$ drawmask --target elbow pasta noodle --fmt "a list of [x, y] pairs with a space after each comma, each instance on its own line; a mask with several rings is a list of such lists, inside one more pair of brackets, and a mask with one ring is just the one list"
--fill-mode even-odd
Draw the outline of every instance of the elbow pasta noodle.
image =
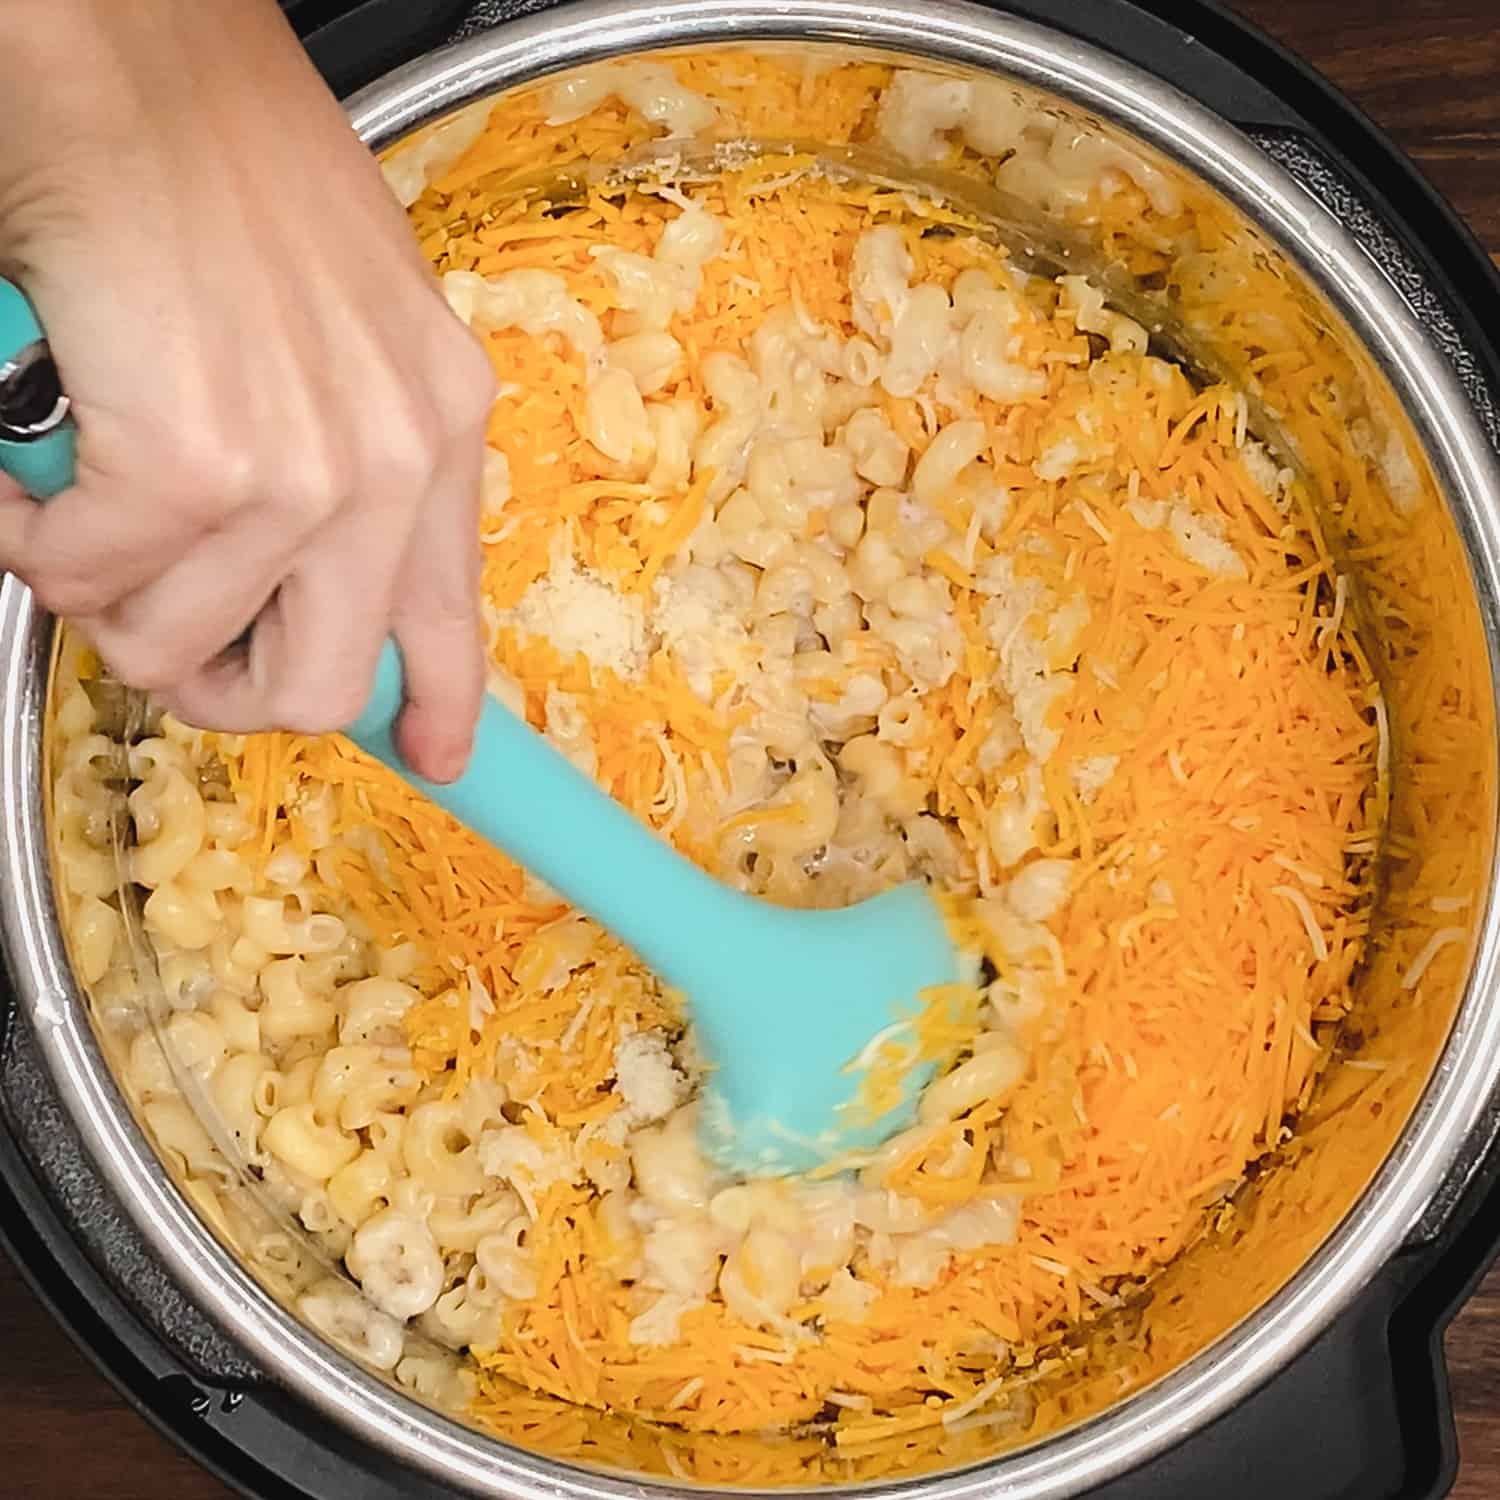
[[403, 1321], [418, 1316], [433, 1306], [443, 1288], [444, 1268], [435, 1239], [420, 1219], [389, 1207], [367, 1218], [355, 1232], [345, 1261], [367, 1295], [381, 1311]]
[[260, 1140], [264, 1125], [264, 1116], [259, 1106], [259, 1087], [263, 1078], [273, 1070], [270, 1061], [265, 1054], [244, 1052], [228, 1057], [213, 1073], [209, 1086], [211, 1098], [230, 1140], [248, 1164], [258, 1164], [261, 1159]]
[[953, 490], [962, 472], [981, 455], [986, 445], [987, 435], [983, 422], [966, 420], [951, 423], [938, 434], [924, 452], [912, 475], [911, 488], [912, 500], [930, 508]]
[[262, 1139], [267, 1150], [298, 1177], [315, 1182], [324, 1182], [359, 1154], [359, 1142], [353, 1135], [340, 1129], [336, 1123], [320, 1119], [311, 1101], [303, 1101], [277, 1110], [263, 1128]]
[[261, 1033], [271, 1045], [280, 1047], [308, 1037], [320, 1037], [330, 1033], [336, 1023], [336, 1009], [332, 1000], [309, 992], [304, 982], [304, 964], [294, 956], [267, 962], [259, 974], [262, 1003], [259, 1015]]
[[484, 1176], [475, 1148], [464, 1133], [462, 1111], [447, 1101], [434, 1100], [419, 1105], [410, 1112], [403, 1132], [402, 1153], [407, 1169], [418, 1181], [430, 1185], [444, 1196], [472, 1196], [484, 1187]]
[[72, 935], [75, 955], [80, 977], [85, 984], [93, 985], [104, 977], [109, 968], [114, 951], [121, 938], [121, 920], [119, 912], [95, 895], [82, 894], [76, 906], [73, 917]]
[[[1374, 692], [1296, 484], [1246, 437], [1231, 391], [1197, 388], [1082, 276], [1027, 276], [955, 210], [769, 157], [672, 182], [595, 182], [565, 206], [503, 189], [540, 139], [581, 158], [588, 130], [684, 134], [734, 121], [666, 66], [604, 66], [442, 135], [393, 177], [455, 310], [486, 344], [498, 375], [482, 533], [492, 687], [590, 776], [695, 860], [745, 891], [789, 904], [839, 906], [916, 877], [940, 887], [981, 970], [979, 1022], [957, 1043], [904, 1019], [873, 1044], [871, 1069], [934, 1049], [948, 1059], [908, 1132], [819, 1179], [732, 1182], [698, 1152], [696, 1098], [705, 1067], [675, 999], [619, 945], [337, 738], [199, 735], [167, 719], [122, 756], [89, 692], [99, 672], [79, 642], [64, 643], [54, 725], [52, 824], [72, 950], [147, 1125], [212, 1218], [332, 1344], [427, 1400], [467, 1403], [478, 1421], [531, 1442], [516, 1401], [556, 1398], [727, 1437], [785, 1429], [818, 1450], [796, 1474], [839, 1477], [836, 1431], [889, 1417], [931, 1425], [1017, 1372], [1091, 1320], [1080, 1285], [1110, 1301], [1143, 1284], [1202, 1224], [1201, 1182], [1239, 1180], [1307, 1094], [1362, 948], [1369, 881], [1351, 845], [1377, 806]], [[879, 68], [843, 81], [875, 140], [908, 162], [1010, 151], [1003, 172], [1064, 212], [1095, 203], [1101, 184], [1170, 219], [1171, 187], [1119, 150], [1043, 138], [1004, 91]], [[1237, 884], [1247, 894], [1223, 972], [1268, 961], [1313, 1040], [1261, 1096], [1246, 1081], [1282, 1032], [1236, 978], [1197, 984], [1187, 935], [1207, 929], [1206, 889]], [[1249, 738], [1272, 702], [1295, 702], [1298, 765], [1344, 746], [1315, 788], [1217, 771], [1228, 724]], [[1241, 1113], [1218, 1134], [1132, 1111], [1127, 1074], [1178, 1098], [1195, 1068]], [[1182, 1004], [1235, 1019], [1233, 1044], [1132, 1019], [1141, 993], [1177, 985]], [[136, 901], [161, 985], [154, 1005], [127, 984]], [[1270, 893], [1289, 879], [1277, 856], [1311, 873], [1306, 909]], [[265, 1231], [251, 1202], [277, 1204], [290, 1227]], [[871, 1352], [912, 1327], [910, 1358]]]
[[244, 899], [241, 910], [244, 936], [268, 953], [283, 955], [304, 955], [329, 952], [343, 941], [345, 930], [343, 922], [331, 915], [317, 914], [300, 918], [288, 917], [284, 901], [251, 896]]
[[208, 948], [221, 931], [223, 912], [212, 891], [184, 887], [180, 882], [169, 881], [154, 888], [144, 904], [143, 911], [146, 927], [172, 948], [191, 951]]
[[204, 842], [205, 818], [202, 798], [178, 767], [164, 764], [129, 797], [136, 829], [150, 828], [153, 835], [134, 850], [131, 874], [141, 885], [156, 888], [181, 876], [190, 862], [200, 853]]

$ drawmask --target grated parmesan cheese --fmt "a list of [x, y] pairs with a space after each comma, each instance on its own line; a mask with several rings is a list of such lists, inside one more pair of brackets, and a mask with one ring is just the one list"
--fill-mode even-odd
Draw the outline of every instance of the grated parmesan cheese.
[[502, 613], [499, 620], [530, 636], [547, 641], [565, 660], [581, 653], [593, 667], [605, 669], [626, 680], [638, 678], [644, 671], [648, 655], [648, 637], [642, 600], [625, 594], [594, 572], [582, 567], [569, 555], [556, 556], [547, 574], [531, 585], [513, 611]]
[[1248, 576], [1247, 566], [1232, 545], [1225, 540], [1223, 524], [1218, 517], [1195, 514], [1184, 505], [1175, 503], [1171, 509], [1168, 521], [1169, 532], [1180, 554], [1188, 561], [1219, 577], [1242, 579]]
[[632, 1033], [625, 1034], [616, 1045], [614, 1056], [615, 1073], [629, 1126], [635, 1128], [662, 1120], [684, 1100], [688, 1082], [676, 1065], [664, 1038], [658, 1033]]
[[1070, 776], [1080, 801], [1086, 806], [1093, 804], [1114, 775], [1120, 760], [1119, 755], [1096, 755], [1075, 760], [1070, 769]]

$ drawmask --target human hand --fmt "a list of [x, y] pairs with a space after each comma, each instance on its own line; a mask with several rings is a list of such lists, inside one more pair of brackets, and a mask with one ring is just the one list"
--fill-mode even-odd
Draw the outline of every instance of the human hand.
[[[480, 471], [493, 378], [485, 353], [448, 309], [376, 167], [268, 0], [0, 0], [0, 268], [26, 290], [41, 317], [79, 425], [78, 484], [42, 508], [0, 476], [0, 563], [26, 580], [44, 606], [77, 622], [118, 676], [201, 728], [337, 730], [363, 708], [381, 641], [393, 634], [403, 651], [408, 701], [397, 736], [404, 759], [431, 780], [452, 779], [465, 765], [484, 680], [478, 600]], [[247, 646], [226, 652], [253, 621]]]

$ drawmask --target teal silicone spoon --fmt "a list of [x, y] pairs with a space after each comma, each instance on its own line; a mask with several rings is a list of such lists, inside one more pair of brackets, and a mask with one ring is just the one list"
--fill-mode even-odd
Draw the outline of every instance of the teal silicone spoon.
[[[540, 735], [491, 696], [483, 702], [470, 769], [452, 785], [433, 785], [408, 770], [395, 747], [392, 731], [404, 697], [399, 651], [386, 643], [367, 706], [346, 732], [353, 741], [619, 938], [684, 997], [711, 1069], [702, 1117], [702, 1142], [709, 1155], [728, 1170], [770, 1176], [812, 1168], [847, 1153], [871, 1149], [912, 1121], [917, 1094], [933, 1074], [933, 1062], [914, 1062], [903, 1077], [899, 1101], [873, 1118], [861, 1097], [864, 1057], [919, 1009], [924, 991], [958, 982], [961, 967], [942, 915], [926, 886], [911, 883], [845, 909], [805, 911], [779, 907], [734, 890], [702, 872], [588, 779]], [[72, 481], [72, 427], [65, 422], [38, 434], [0, 435], [0, 464], [40, 498], [58, 493]], [[46, 346], [25, 298], [0, 281], [0, 369], [23, 350]]]
[[27, 298], [12, 283], [0, 278], [0, 469], [20, 483], [27, 493], [39, 499], [48, 499], [72, 485], [75, 465], [75, 434], [67, 399], [60, 386], [42, 329]]

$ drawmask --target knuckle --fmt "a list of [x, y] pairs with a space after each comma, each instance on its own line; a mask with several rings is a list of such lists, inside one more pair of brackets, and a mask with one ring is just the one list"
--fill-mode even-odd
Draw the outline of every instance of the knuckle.
[[364, 707], [368, 695], [366, 683], [344, 677], [322, 681], [311, 680], [283, 685], [273, 694], [271, 719], [283, 730], [299, 734], [314, 735], [336, 732], [354, 721]]
[[317, 440], [299, 443], [294, 451], [294, 459], [274, 488], [275, 499], [305, 524], [315, 526], [339, 512], [357, 486], [357, 465], [353, 457], [354, 444], [336, 440], [326, 428]]
[[274, 711], [267, 715], [267, 723], [284, 732], [301, 735], [316, 736], [331, 732], [338, 727], [322, 709], [322, 705], [309, 703], [298, 695], [289, 693], [280, 696]]
[[485, 427], [498, 395], [498, 384], [491, 379], [469, 386], [466, 394], [455, 401], [453, 408], [456, 420], [461, 430], [470, 430]]
[[445, 374], [436, 389], [443, 418], [452, 428], [467, 429], [482, 421], [488, 414], [498, 392], [498, 380], [490, 358], [481, 345], [465, 330], [461, 330], [458, 338], [442, 356], [439, 367]]
[[482, 656], [482, 624], [476, 602], [478, 591], [478, 577], [471, 576], [472, 570], [466, 570], [461, 581], [456, 577], [453, 591], [445, 591], [430, 606], [433, 637], [441, 642], [443, 651], [457, 653], [460, 663], [466, 664], [468, 656]]
[[464, 341], [462, 353], [454, 362], [455, 374], [461, 381], [463, 389], [476, 412], [487, 412], [500, 387], [495, 369], [487, 352], [471, 337]]
[[55, 565], [40, 568], [28, 581], [33, 594], [46, 610], [57, 615], [76, 618], [97, 615], [114, 602], [116, 591], [112, 583], [98, 572]]
[[434, 640], [427, 652], [411, 652], [409, 679], [412, 700], [421, 704], [425, 715], [434, 723], [453, 731], [464, 725], [482, 699], [485, 688], [485, 662], [481, 651], [455, 650], [460, 636], [440, 650]]
[[484, 655], [484, 627], [477, 601], [479, 591], [477, 569], [465, 569], [460, 577], [456, 572], [449, 586], [419, 589], [395, 610], [393, 622], [397, 634], [413, 658], [413, 670], [430, 666], [434, 674], [467, 669]]
[[409, 412], [387, 422], [383, 427], [379, 449], [381, 470], [386, 479], [402, 484], [420, 484], [430, 480], [437, 470], [441, 457], [441, 448], [434, 425]]
[[328, 713], [332, 728], [341, 729], [353, 722], [363, 710], [369, 696], [370, 682], [366, 677], [342, 681], [327, 696]]
[[100, 646], [100, 653], [113, 672], [129, 686], [148, 693], [160, 693], [187, 679], [200, 664], [193, 653], [170, 641], [149, 637], [125, 635], [107, 641]]
[[237, 508], [255, 498], [259, 463], [252, 444], [225, 434], [220, 425], [205, 422], [179, 435], [169, 463], [164, 466], [163, 501], [188, 514], [202, 515]]
[[206, 715], [202, 712], [198, 698], [192, 692], [174, 688], [155, 691], [152, 695], [159, 707], [181, 723], [200, 730], [208, 731], [237, 732], [230, 725], [215, 721], [212, 712]]

